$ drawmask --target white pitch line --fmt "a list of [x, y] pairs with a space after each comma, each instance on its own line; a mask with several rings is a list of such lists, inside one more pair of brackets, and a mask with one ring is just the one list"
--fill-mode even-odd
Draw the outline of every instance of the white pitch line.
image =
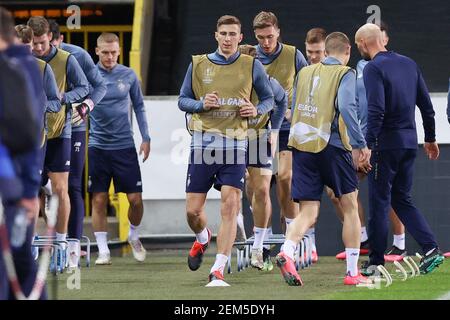
[[437, 300], [450, 300], [450, 291], [448, 291], [448, 292], [441, 296], [436, 299]]

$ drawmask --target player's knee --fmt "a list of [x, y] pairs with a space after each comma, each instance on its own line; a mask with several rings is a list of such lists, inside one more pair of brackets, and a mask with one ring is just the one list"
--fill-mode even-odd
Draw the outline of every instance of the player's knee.
[[140, 194], [136, 194], [132, 195], [129, 195], [128, 197], [129, 203], [132, 208], [137, 208], [142, 206], [143, 205], [142, 198]]
[[266, 185], [263, 184], [258, 186], [254, 189], [254, 194], [257, 201], [267, 201], [269, 198], [270, 200], [270, 194], [269, 190]]
[[107, 204], [107, 197], [98, 196], [94, 196], [92, 200], [92, 205], [97, 208], [106, 208]]
[[354, 212], [358, 213], [358, 204], [356, 198], [350, 195], [343, 195], [339, 200], [340, 203], [343, 209], [344, 213]]
[[239, 199], [235, 197], [231, 196], [230, 196], [223, 200], [222, 201], [222, 208], [221, 213], [223, 218], [232, 218], [238, 212], [240, 208]]
[[52, 188], [54, 193], [56, 193], [57, 194], [59, 198], [63, 198], [68, 197], [68, 185], [64, 183], [56, 183]]
[[290, 170], [284, 170], [286, 171], [281, 171], [278, 173], [278, 177], [277, 181], [280, 185], [289, 187], [291, 183], [292, 175]]
[[198, 207], [189, 207], [191, 208], [187, 208], [186, 212], [188, 219], [194, 219], [199, 218], [202, 212], [202, 208]]

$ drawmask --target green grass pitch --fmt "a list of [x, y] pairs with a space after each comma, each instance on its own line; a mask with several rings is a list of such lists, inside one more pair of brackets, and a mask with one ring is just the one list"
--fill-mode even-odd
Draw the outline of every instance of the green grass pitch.
[[[232, 286], [220, 288], [205, 288], [209, 271], [215, 256], [210, 253], [206, 255], [202, 267], [194, 273], [187, 268], [187, 250], [153, 250], [148, 252], [145, 263], [138, 263], [129, 254], [122, 257], [112, 257], [113, 264], [109, 266], [94, 266], [96, 252], [92, 256], [92, 264], [91, 268], [81, 267], [80, 274], [79, 288], [68, 289], [67, 282], [71, 283], [72, 288], [76, 286], [74, 274], [62, 273], [55, 277], [50, 273], [47, 280], [49, 297], [62, 300], [75, 299], [110, 299], [125, 300], [129, 299], [188, 300], [272, 300], [316, 300], [340, 300], [409, 299], [435, 299], [450, 292], [450, 264], [447, 260], [437, 269], [429, 275], [425, 275], [402, 282], [395, 272], [392, 264], [387, 264], [387, 269], [393, 274], [394, 282], [389, 288], [374, 289], [350, 287], [342, 285], [345, 269], [345, 262], [339, 261], [332, 257], [320, 257], [319, 262], [311, 267], [300, 271], [304, 283], [304, 287], [289, 287], [282, 278], [277, 267], [272, 272], [265, 272], [250, 268], [237, 272], [234, 264], [232, 274], [225, 274], [225, 280]], [[233, 254], [233, 263], [237, 262]]]

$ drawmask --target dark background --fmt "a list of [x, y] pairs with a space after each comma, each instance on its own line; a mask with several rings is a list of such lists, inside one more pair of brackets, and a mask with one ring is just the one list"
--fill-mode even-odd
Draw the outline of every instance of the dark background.
[[[355, 31], [365, 23], [370, 14], [366, 14], [367, 6], [374, 4], [381, 8], [381, 18], [389, 25], [390, 41], [388, 48], [410, 57], [416, 61], [423, 71], [427, 84], [431, 92], [447, 92], [449, 83], [450, 69], [450, 2], [443, 0], [420, 1], [416, 0], [404, 1], [371, 0], [355, 1], [319, 0], [313, 1], [275, 0], [164, 0], [156, 2], [156, 13], [152, 60], [150, 71], [153, 80], [148, 88], [150, 94], [178, 94], [182, 82], [189, 63], [191, 55], [214, 51], [217, 47], [214, 35], [217, 20], [221, 15], [228, 14], [236, 15], [241, 20], [244, 37], [243, 43], [256, 44], [252, 28], [252, 21], [255, 15], [262, 10], [274, 12], [278, 16], [283, 42], [297, 46], [304, 55], [304, 41], [307, 31], [314, 27], [323, 27], [329, 32], [337, 31], [346, 32], [353, 44]], [[354, 66], [360, 58], [355, 45], [353, 46], [352, 55], [349, 65]]]

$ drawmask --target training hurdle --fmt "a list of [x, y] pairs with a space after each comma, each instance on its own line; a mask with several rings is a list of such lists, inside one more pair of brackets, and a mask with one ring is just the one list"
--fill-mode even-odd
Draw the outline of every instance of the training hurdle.
[[[300, 242], [294, 255], [296, 267], [297, 270], [306, 268], [312, 265], [312, 245], [311, 238], [307, 235], [305, 235]], [[250, 266], [251, 252], [251, 247], [254, 242], [254, 236], [253, 236], [244, 241], [235, 242], [232, 246], [236, 249], [235, 251], [236, 255], [237, 271], [239, 272], [249, 267]], [[272, 234], [268, 239], [263, 241], [263, 245], [282, 245], [285, 240], [285, 236], [282, 234]], [[232, 253], [228, 259], [227, 272], [232, 274]]]

